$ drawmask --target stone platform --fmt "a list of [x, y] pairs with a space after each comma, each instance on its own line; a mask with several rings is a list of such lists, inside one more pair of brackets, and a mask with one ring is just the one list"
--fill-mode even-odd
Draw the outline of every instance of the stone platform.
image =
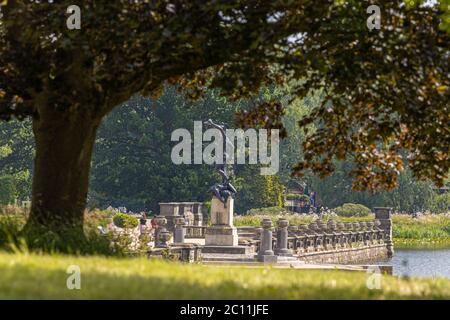
[[241, 255], [251, 254], [255, 252], [255, 248], [248, 246], [230, 246], [210, 245], [206, 245], [202, 247], [202, 252], [204, 253], [219, 254], [230, 254]]

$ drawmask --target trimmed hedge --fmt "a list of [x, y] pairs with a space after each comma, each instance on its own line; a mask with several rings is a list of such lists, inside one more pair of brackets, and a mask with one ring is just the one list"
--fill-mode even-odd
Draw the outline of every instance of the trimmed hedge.
[[360, 204], [348, 203], [346, 203], [341, 206], [337, 207], [333, 210], [338, 216], [347, 217], [365, 217], [370, 215], [371, 214], [371, 210], [365, 206]]
[[113, 220], [114, 225], [115, 225], [120, 228], [133, 228], [137, 227], [139, 223], [138, 219], [130, 215], [123, 213], [118, 213], [114, 215]]

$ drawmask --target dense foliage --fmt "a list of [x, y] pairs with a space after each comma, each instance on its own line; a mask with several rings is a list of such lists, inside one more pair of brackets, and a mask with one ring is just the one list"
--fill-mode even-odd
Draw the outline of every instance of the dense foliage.
[[333, 210], [338, 216], [347, 217], [365, 217], [370, 215], [371, 214], [371, 210], [363, 205], [359, 204], [350, 203], [346, 203], [341, 206], [334, 208]]
[[122, 228], [131, 229], [137, 227], [139, 223], [139, 220], [135, 217], [132, 216], [128, 214], [122, 213], [118, 212], [120, 213], [116, 213], [113, 217], [113, 222], [117, 227]]
[[[90, 208], [100, 208], [124, 206], [135, 212], [144, 211], [158, 212], [158, 202], [171, 201], [204, 201], [209, 199], [208, 188], [219, 179], [212, 166], [205, 165], [188, 166], [172, 164], [169, 153], [174, 143], [170, 141], [171, 132], [177, 128], [187, 128], [192, 131], [193, 122], [210, 118], [233, 127], [234, 112], [250, 107], [254, 101], [242, 101], [231, 103], [213, 91], [197, 102], [190, 102], [169, 85], [159, 99], [147, 99], [137, 96], [112, 112], [106, 119], [98, 131], [92, 166], [90, 189], [88, 199]], [[234, 168], [233, 183], [237, 187], [236, 212], [244, 214], [248, 209], [271, 206], [283, 206], [283, 188], [292, 182], [291, 169], [302, 157], [300, 145], [305, 141], [304, 132], [295, 125], [302, 116], [306, 115], [320, 99], [320, 94], [289, 102], [289, 87], [282, 88], [263, 89], [256, 100], [267, 101], [275, 98], [283, 102], [286, 112], [282, 121], [290, 134], [280, 143], [280, 172], [274, 177], [259, 176], [259, 166], [239, 165]], [[329, 178], [321, 179], [310, 173], [302, 180], [310, 190], [317, 193], [316, 201], [319, 206], [333, 208], [346, 203], [359, 203], [371, 208], [375, 206], [392, 206], [396, 211], [412, 212], [428, 210], [437, 213], [448, 211], [442, 196], [437, 196], [430, 183], [416, 181], [409, 170], [399, 174], [399, 186], [392, 191], [373, 194], [353, 191], [351, 178], [348, 174], [352, 166], [351, 159], [336, 164], [336, 170]], [[14, 177], [15, 196], [20, 201], [31, 197], [31, 174], [34, 149], [30, 122], [12, 121], [1, 125], [0, 136], [3, 154], [0, 158], [0, 175]], [[14, 198], [8, 198], [13, 203]]]

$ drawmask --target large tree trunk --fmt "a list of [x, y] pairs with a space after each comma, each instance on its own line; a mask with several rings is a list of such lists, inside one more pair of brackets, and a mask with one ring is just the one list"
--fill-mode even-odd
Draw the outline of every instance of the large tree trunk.
[[73, 249], [73, 239], [67, 239], [76, 235], [83, 237], [83, 216], [87, 198], [91, 158], [97, 128], [101, 120], [99, 116], [93, 116], [90, 111], [82, 110], [63, 112], [52, 111], [41, 114], [33, 120], [33, 128], [36, 145], [36, 151], [32, 191], [32, 203], [30, 215], [24, 230], [27, 236], [35, 237], [37, 233], [50, 233], [57, 236], [59, 242], [69, 241]]

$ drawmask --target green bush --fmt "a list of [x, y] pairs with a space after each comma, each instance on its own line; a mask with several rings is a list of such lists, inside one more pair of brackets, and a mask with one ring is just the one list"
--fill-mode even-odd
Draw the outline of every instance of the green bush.
[[133, 228], [137, 227], [139, 223], [138, 219], [130, 215], [123, 213], [118, 213], [114, 215], [113, 220], [114, 225], [121, 228]]
[[5, 205], [13, 203], [15, 199], [16, 193], [16, 189], [14, 179], [12, 176], [6, 175], [8, 176], [0, 176], [0, 204]]
[[308, 195], [304, 194], [287, 194], [286, 199], [289, 200], [294, 200], [306, 202], [310, 202], [310, 197]]
[[370, 215], [371, 214], [371, 210], [365, 206], [360, 204], [348, 203], [346, 203], [341, 206], [337, 207], [333, 210], [338, 216], [347, 217], [365, 217]]
[[448, 193], [440, 194], [436, 194], [431, 197], [427, 202], [427, 206], [431, 213], [438, 213], [436, 214], [450, 212], [450, 193], [446, 192]]

